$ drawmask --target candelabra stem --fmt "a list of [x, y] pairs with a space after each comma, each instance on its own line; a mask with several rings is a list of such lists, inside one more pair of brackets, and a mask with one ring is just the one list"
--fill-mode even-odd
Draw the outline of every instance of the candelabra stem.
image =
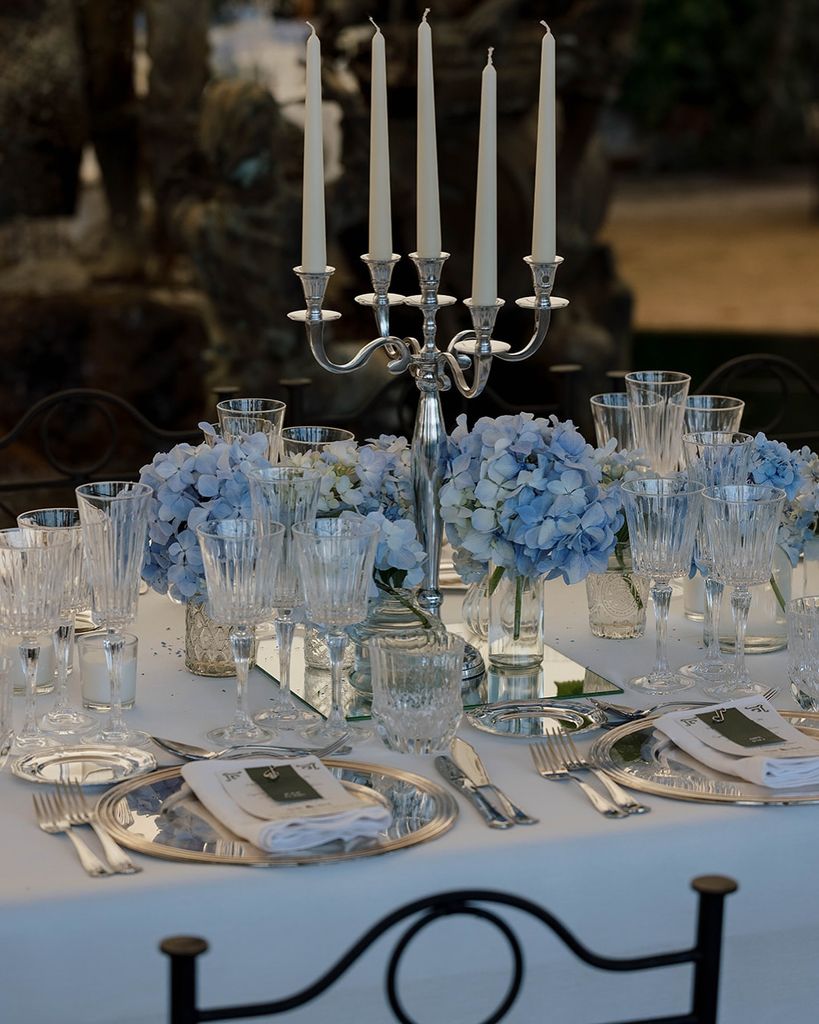
[[419, 402], [412, 443], [412, 466], [417, 530], [426, 554], [424, 581], [418, 596], [418, 602], [427, 614], [439, 618], [442, 596], [439, 587], [439, 570], [443, 533], [439, 504], [439, 493], [446, 463], [446, 437], [439, 391], [436, 380], [431, 381], [417, 378], [420, 391]]

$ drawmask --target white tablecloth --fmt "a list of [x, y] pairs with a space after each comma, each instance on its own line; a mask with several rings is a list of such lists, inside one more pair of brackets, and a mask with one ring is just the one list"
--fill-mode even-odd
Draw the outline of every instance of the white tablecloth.
[[[491, 832], [465, 802], [456, 826], [439, 840], [395, 854], [324, 867], [264, 870], [174, 863], [137, 855], [143, 873], [93, 881], [82, 872], [66, 839], [44, 835], [34, 824], [30, 785], [3, 772], [0, 782], [3, 834], [0, 879], [0, 1017], [10, 1024], [144, 1024], [163, 1020], [167, 989], [166, 963], [156, 946], [168, 934], [197, 934], [208, 938], [213, 951], [199, 961], [205, 1005], [286, 995], [316, 977], [376, 919], [410, 899], [452, 888], [491, 887], [525, 896], [554, 911], [586, 943], [602, 953], [627, 957], [690, 945], [696, 904], [688, 880], [701, 873], [735, 876], [741, 888], [727, 903], [721, 1022], [725, 1024], [813, 1024], [819, 990], [819, 888], [812, 865], [819, 836], [819, 806], [752, 808], [709, 806], [648, 797], [651, 814], [609, 821], [595, 813], [575, 786], [542, 781], [533, 772], [525, 743], [493, 737], [463, 727], [495, 778], [519, 805], [541, 818], [539, 826]], [[529, 966], [523, 995], [509, 1021], [554, 1020], [562, 1024], [678, 1012], [686, 1005], [689, 975], [686, 967], [619, 977], [585, 968], [543, 927], [515, 915], [513, 923], [525, 940]], [[164, 735], [201, 742], [205, 728], [229, 718], [234, 697], [233, 681], [193, 677], [183, 669], [183, 610], [151, 594], [143, 599], [135, 630], [140, 638], [137, 707], [128, 716], [135, 726]], [[501, 941], [481, 922], [445, 922], [411, 948], [402, 977], [407, 1004], [418, 1020], [459, 1023], [483, 1019], [505, 989], [509, 957]], [[547, 641], [621, 682], [651, 663], [654, 626], [643, 641], [596, 641], [588, 633], [584, 588], [547, 587]], [[286, 1016], [287, 1021], [367, 1024], [390, 1019], [381, 991], [384, 955], [393, 945], [385, 939], [320, 1002]], [[683, 618], [680, 598], [674, 598], [670, 636], [671, 658], [679, 664], [696, 656], [698, 627]], [[781, 686], [777, 704], [790, 707], [783, 655], [777, 653], [751, 660], [758, 679]], [[428, 759], [391, 754], [373, 740], [354, 751], [359, 759], [392, 762], [437, 778]], [[256, 671], [251, 684], [252, 707], [261, 707], [272, 683]]]

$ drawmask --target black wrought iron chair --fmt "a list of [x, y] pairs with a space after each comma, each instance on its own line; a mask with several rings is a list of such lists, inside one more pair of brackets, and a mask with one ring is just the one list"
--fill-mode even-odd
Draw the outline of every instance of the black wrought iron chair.
[[716, 1024], [724, 906], [724, 898], [738, 888], [735, 881], [727, 877], [705, 876], [694, 879], [691, 886], [699, 895], [696, 944], [685, 950], [633, 958], [613, 958], [601, 956], [585, 948], [559, 920], [540, 906], [524, 898], [489, 890], [469, 890], [446, 892], [414, 901], [385, 916], [360, 938], [324, 975], [299, 992], [274, 1001], [203, 1009], [197, 1006], [197, 958], [209, 948], [204, 939], [184, 935], [165, 939], [159, 947], [170, 959], [170, 1024], [191, 1024], [280, 1014], [307, 1004], [326, 991], [385, 933], [402, 922], [411, 921], [393, 948], [386, 971], [386, 995], [393, 1017], [402, 1024], [415, 1024], [405, 1009], [398, 992], [397, 975], [401, 958], [412, 940], [431, 922], [461, 914], [492, 923], [507, 940], [513, 959], [512, 977], [503, 1000], [484, 1020], [483, 1024], [495, 1024], [505, 1018], [518, 998], [523, 978], [524, 954], [516, 934], [492, 906], [515, 908], [541, 921], [582, 961], [601, 970], [620, 972], [640, 971], [692, 963], [694, 968], [690, 1011], [682, 1014], [636, 1019], [627, 1024]]

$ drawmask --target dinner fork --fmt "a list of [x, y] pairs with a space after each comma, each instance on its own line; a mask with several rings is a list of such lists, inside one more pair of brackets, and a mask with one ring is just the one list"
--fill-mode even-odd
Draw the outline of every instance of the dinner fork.
[[[605, 713], [611, 713], [626, 721], [635, 721], [646, 718], [673, 708], [680, 708], [700, 706], [707, 706], [712, 704], [719, 703], [718, 699], [707, 701], [679, 701], [663, 702], [641, 709], [631, 708], [596, 698], [589, 698], [592, 703]], [[780, 688], [775, 686], [762, 693], [762, 699], [770, 700], [778, 694]]]
[[561, 730], [553, 734], [555, 744], [564, 765], [569, 772], [582, 771], [590, 771], [605, 787], [617, 807], [629, 814], [640, 814], [649, 812], [650, 808], [636, 801], [597, 765], [591, 763], [583, 757], [577, 749], [572, 738], [566, 733]]
[[39, 826], [42, 830], [50, 834], [66, 833], [74, 846], [83, 867], [90, 876], [97, 877], [113, 874], [113, 870], [106, 866], [88, 846], [73, 832], [70, 822], [51, 794], [33, 794], [33, 802]]
[[139, 873], [142, 868], [134, 864], [127, 855], [100, 823], [95, 808], [90, 805], [78, 782], [69, 782], [64, 784], [57, 784], [56, 789], [57, 800], [61, 806], [72, 825], [90, 825], [101, 843], [108, 864], [115, 872], [125, 874]]
[[536, 769], [539, 775], [545, 779], [552, 781], [561, 781], [565, 779], [570, 779], [580, 787], [597, 811], [607, 817], [614, 818], [623, 818], [628, 816], [626, 812], [621, 810], [576, 775], [569, 772], [556, 753], [551, 744], [552, 737], [546, 736], [543, 742], [533, 743], [529, 748]]

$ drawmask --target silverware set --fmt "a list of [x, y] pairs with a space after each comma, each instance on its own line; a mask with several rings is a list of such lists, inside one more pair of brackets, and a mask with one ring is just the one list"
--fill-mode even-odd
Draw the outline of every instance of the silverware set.
[[[609, 728], [631, 721], [636, 721], [654, 716], [671, 710], [702, 706], [704, 707], [716, 703], [716, 701], [688, 701], [682, 700], [659, 703], [643, 709], [636, 709], [606, 701], [599, 698], [590, 697], [589, 701], [608, 716], [612, 716], [617, 720], [608, 722]], [[779, 692], [779, 687], [772, 687], [762, 694], [762, 699], [769, 700], [773, 699]]]
[[312, 748], [300, 748], [264, 743], [257, 745], [239, 745], [229, 746], [215, 751], [196, 745], [151, 735], [151, 740], [159, 747], [176, 756], [186, 760], [207, 760], [219, 758], [238, 758], [250, 756], [302, 757], [312, 755], [320, 758], [335, 754], [341, 755], [349, 753], [351, 749], [348, 743], [349, 734], [345, 733], [322, 747]]
[[[96, 812], [77, 783], [56, 784], [55, 793], [33, 794], [34, 807], [39, 827], [49, 834], [66, 834], [74, 847], [84, 870], [92, 877], [101, 877], [116, 874], [133, 874], [141, 871], [103, 828], [96, 817]], [[74, 831], [74, 826], [90, 825], [100, 841], [106, 861], [102, 861], [78, 833]]]

